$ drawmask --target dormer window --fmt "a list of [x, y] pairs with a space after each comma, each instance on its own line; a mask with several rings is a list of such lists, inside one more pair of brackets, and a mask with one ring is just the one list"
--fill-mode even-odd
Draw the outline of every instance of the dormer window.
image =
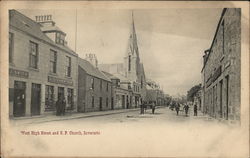
[[65, 45], [65, 35], [61, 33], [57, 32], [56, 35], [56, 40], [55, 40], [57, 44]]

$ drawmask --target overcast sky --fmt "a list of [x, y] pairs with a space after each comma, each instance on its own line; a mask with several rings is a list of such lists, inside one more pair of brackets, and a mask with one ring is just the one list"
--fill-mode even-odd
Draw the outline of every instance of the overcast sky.
[[[209, 48], [211, 44], [222, 10], [223, 9], [165, 9], [157, 10], [142, 9], [138, 10], [134, 10], [134, 18], [138, 41], [140, 57], [145, 69], [146, 77], [152, 79], [159, 83], [166, 93], [171, 95], [182, 94], [186, 95], [187, 91], [193, 86], [201, 82], [202, 57], [204, 50]], [[131, 10], [91, 9], [86, 9], [82, 10], [77, 10], [77, 36], [76, 51], [80, 57], [84, 58], [86, 53], [93, 53], [97, 55], [98, 63], [116, 63], [123, 62], [123, 57], [127, 51], [128, 41], [131, 25]], [[45, 15], [52, 14], [52, 19], [57, 23], [55, 24], [67, 34], [66, 39], [70, 47], [75, 51], [76, 19], [76, 10], [19, 10], [20, 12], [33, 19], [38, 15]]]

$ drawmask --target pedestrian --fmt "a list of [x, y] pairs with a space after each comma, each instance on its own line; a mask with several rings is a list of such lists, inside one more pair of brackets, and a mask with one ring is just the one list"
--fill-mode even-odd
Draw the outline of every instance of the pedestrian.
[[153, 102], [152, 107], [152, 114], [154, 114], [155, 110], [155, 102]]
[[188, 115], [188, 113], [189, 107], [187, 103], [185, 106], [184, 104], [185, 114], [187, 117]]
[[58, 100], [56, 102], [56, 114], [57, 116], [61, 115], [61, 97], [59, 96]]
[[62, 101], [61, 105], [62, 103], [61, 110], [61, 114], [64, 115], [65, 115], [66, 105], [66, 101], [64, 97], [63, 97]]
[[194, 116], [197, 116], [197, 105], [195, 103], [194, 108]]
[[175, 109], [178, 116], [180, 107], [179, 103], [177, 103], [175, 105]]
[[141, 107], [141, 111], [140, 114], [144, 114], [144, 106], [145, 102], [143, 101], [141, 104], [140, 109]]

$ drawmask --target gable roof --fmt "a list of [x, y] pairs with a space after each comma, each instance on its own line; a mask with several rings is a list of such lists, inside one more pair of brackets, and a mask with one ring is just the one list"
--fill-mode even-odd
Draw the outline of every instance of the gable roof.
[[41, 29], [42, 26], [38, 23], [24, 15], [19, 12], [15, 10], [10, 10], [9, 13], [9, 25], [28, 34], [45, 42], [53, 46], [63, 50], [73, 55], [77, 56], [77, 54], [67, 46], [65, 44], [64, 46], [59, 44], [57, 44], [46, 35]]
[[94, 67], [91, 63], [86, 60], [82, 59], [83, 58], [78, 57], [78, 64], [82, 69], [86, 71], [86, 73], [97, 78], [98, 78], [111, 82], [111, 80], [102, 72], [98, 69]]

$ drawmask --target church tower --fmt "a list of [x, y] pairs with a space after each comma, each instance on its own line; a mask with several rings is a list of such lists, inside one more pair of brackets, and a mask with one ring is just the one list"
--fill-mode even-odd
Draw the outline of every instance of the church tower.
[[130, 81], [137, 82], [138, 80], [138, 76], [140, 64], [139, 49], [138, 51], [137, 39], [135, 27], [134, 20], [133, 11], [132, 13], [132, 21], [130, 30], [130, 34], [129, 38], [127, 51], [124, 58], [124, 67], [125, 75]]

